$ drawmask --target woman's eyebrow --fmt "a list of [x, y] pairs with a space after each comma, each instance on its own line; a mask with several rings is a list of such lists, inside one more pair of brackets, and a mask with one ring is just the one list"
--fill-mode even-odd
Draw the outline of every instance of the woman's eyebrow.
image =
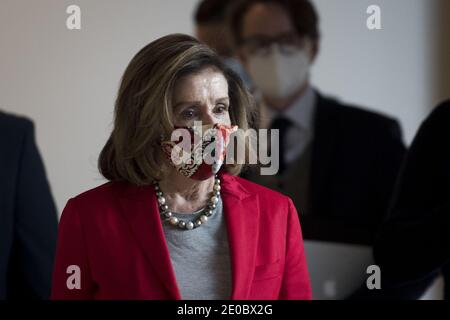
[[179, 101], [181, 102], [177, 102], [174, 106], [174, 108], [175, 110], [180, 107], [184, 105], [197, 105], [202, 103], [199, 101]]
[[[180, 107], [184, 105], [200, 105], [203, 103], [200, 101], [179, 101], [181, 102], [177, 102], [174, 106], [174, 110], [175, 110]], [[214, 102], [227, 102], [231, 99], [228, 97], [224, 97], [220, 98], [219, 98]]]
[[229, 97], [223, 97], [218, 99], [217, 98], [216, 103], [219, 102], [229, 101], [230, 100]]

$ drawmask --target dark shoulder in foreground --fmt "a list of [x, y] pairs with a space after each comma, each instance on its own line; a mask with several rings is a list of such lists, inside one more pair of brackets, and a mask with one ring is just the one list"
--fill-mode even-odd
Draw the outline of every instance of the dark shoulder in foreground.
[[431, 113], [426, 121], [429, 122], [440, 122], [444, 124], [445, 123], [449, 128], [450, 114], [450, 100], [448, 100], [438, 105]]
[[15, 115], [0, 111], [0, 133], [1, 135], [5, 135], [8, 133], [21, 132], [33, 127], [33, 122], [27, 118], [22, 116]]
[[423, 122], [420, 127], [412, 144], [421, 148], [433, 148], [437, 150], [442, 150], [439, 152], [445, 152], [449, 155], [449, 148], [447, 147], [450, 135], [450, 100], [437, 106]]

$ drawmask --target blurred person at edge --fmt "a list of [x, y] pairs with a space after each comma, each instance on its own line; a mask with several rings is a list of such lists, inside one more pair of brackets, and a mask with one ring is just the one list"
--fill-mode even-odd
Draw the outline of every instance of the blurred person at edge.
[[57, 212], [47, 179], [44, 166], [35, 141], [34, 124], [27, 118], [0, 112], [0, 257], [0, 299], [46, 299], [50, 298], [51, 276], [56, 241], [57, 225]]
[[227, 22], [227, 14], [232, 4], [236, 2], [236, 0], [230, 0], [226, 1], [222, 0], [203, 0], [199, 2], [194, 14], [195, 28], [195, 34], [198, 39], [216, 51], [217, 54], [222, 58], [224, 63], [239, 75], [249, 90], [252, 90], [252, 85], [249, 77], [242, 65], [235, 55], [233, 44]]
[[[205, 299], [209, 300], [224, 299], [264, 300], [311, 299], [311, 289], [299, 219], [291, 198], [238, 177], [243, 164], [224, 162], [224, 142], [221, 151], [214, 147], [215, 163], [174, 161], [174, 141], [170, 138], [176, 128], [196, 132], [200, 121], [209, 129], [194, 148], [193, 155], [208, 149], [211, 134], [215, 141], [220, 141], [214, 130], [222, 132], [225, 138], [238, 127], [245, 131], [248, 127], [249, 114], [254, 109], [251, 96], [239, 77], [224, 64], [214, 51], [194, 38], [186, 35], [174, 34], [155, 40], [137, 53], [124, 73], [116, 102], [114, 128], [99, 158], [100, 171], [110, 182], [86, 192], [68, 201], [61, 218], [59, 229], [52, 290], [52, 299]], [[73, 264], [78, 268], [79, 282], [74, 278], [72, 283], [67, 273], [67, 268]]]
[[350, 299], [420, 299], [439, 274], [444, 276], [444, 299], [449, 301], [450, 295], [450, 149], [450, 100], [439, 105], [423, 123], [414, 139], [404, 162], [389, 213], [378, 236], [374, 249], [375, 262], [381, 269], [381, 290], [369, 290], [364, 286], [355, 294]]
[[257, 171], [244, 173], [244, 177], [285, 194], [292, 198], [302, 217], [302, 225], [305, 239], [331, 241], [372, 245], [377, 231], [385, 214], [405, 151], [399, 122], [383, 115], [347, 105], [323, 95], [309, 83], [310, 69], [319, 51], [319, 19], [316, 11], [309, 0], [245, 0], [237, 2], [230, 10], [229, 20], [232, 37], [240, 59], [255, 86], [262, 95], [260, 128], [280, 129], [280, 171], [274, 176], [260, 176]]

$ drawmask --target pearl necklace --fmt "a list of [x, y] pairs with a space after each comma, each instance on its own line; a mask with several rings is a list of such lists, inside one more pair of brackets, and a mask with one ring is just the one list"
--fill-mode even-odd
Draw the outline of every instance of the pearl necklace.
[[154, 180], [154, 187], [156, 194], [159, 207], [160, 214], [163, 221], [167, 222], [171, 225], [179, 228], [185, 230], [191, 230], [199, 227], [203, 224], [207, 222], [208, 218], [212, 216], [217, 209], [217, 204], [219, 200], [220, 196], [220, 180], [216, 174], [212, 195], [208, 202], [207, 206], [199, 212], [197, 217], [192, 220], [182, 220], [177, 218], [173, 216], [173, 213], [169, 209], [166, 203], [166, 200], [162, 191], [161, 190], [158, 182]]

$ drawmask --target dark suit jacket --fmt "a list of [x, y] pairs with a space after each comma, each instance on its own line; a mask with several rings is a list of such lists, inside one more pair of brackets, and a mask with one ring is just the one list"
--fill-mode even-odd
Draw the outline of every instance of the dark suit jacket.
[[[309, 193], [308, 206], [301, 215], [302, 225], [305, 239], [364, 244], [373, 244], [376, 232], [386, 213], [396, 179], [405, 151], [398, 122], [382, 115], [346, 105], [318, 94], [314, 124], [314, 136], [312, 144], [312, 155], [309, 179]], [[259, 182], [253, 170], [243, 176]], [[295, 199], [295, 190], [285, 194]], [[296, 177], [287, 177], [295, 183]]]
[[[372, 244], [378, 228], [388, 209], [396, 179], [406, 150], [402, 138], [401, 130], [398, 122], [385, 116], [355, 107], [341, 104], [334, 100], [319, 95], [315, 120], [315, 135], [313, 143], [313, 154], [310, 185], [311, 189], [311, 201], [310, 214], [307, 218], [311, 217], [311, 228], [305, 231], [305, 237], [353, 243]], [[327, 220], [331, 222], [325, 230]], [[306, 228], [310, 225], [305, 220]], [[336, 224], [341, 225], [338, 229]]]
[[42, 161], [35, 144], [33, 124], [29, 120], [5, 114], [0, 112], [0, 299], [25, 297], [26, 298], [48, 298], [50, 293], [51, 280], [57, 228], [57, 214], [46, 177]]
[[397, 288], [405, 285], [411, 287], [416, 296], [420, 296], [426, 288], [423, 284], [429, 283], [431, 278], [442, 268], [446, 279], [446, 295], [448, 300], [448, 291], [450, 252], [450, 107], [450, 100], [436, 109], [422, 125], [408, 153], [400, 178], [398, 187], [389, 216], [379, 237], [374, 250], [376, 263], [380, 265], [386, 286]]

